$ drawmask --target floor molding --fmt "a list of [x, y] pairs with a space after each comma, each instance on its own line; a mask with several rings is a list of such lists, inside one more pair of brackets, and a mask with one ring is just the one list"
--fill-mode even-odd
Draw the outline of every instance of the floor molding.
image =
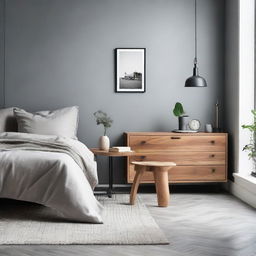
[[229, 181], [228, 184], [229, 189], [228, 187], [229, 192], [243, 201], [255, 208], [256, 208], [256, 192], [249, 189], [248, 188], [244, 182], [240, 182], [239, 179], [235, 178], [235, 182]]
[[[210, 193], [214, 192], [214, 193], [223, 191], [223, 183], [202, 183], [198, 184], [170, 184], [170, 192], [173, 193], [203, 193]], [[114, 184], [113, 186], [113, 190], [117, 192], [130, 193], [131, 188], [131, 184]], [[153, 184], [140, 184], [138, 192], [141, 193], [155, 193], [155, 185]], [[95, 189], [96, 192], [101, 191], [106, 191], [108, 188], [108, 184], [99, 184]]]

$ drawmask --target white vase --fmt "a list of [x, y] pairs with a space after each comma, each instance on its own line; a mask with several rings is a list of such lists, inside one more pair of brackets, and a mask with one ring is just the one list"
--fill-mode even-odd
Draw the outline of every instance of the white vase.
[[110, 141], [108, 136], [101, 136], [99, 139], [99, 149], [102, 150], [107, 150], [105, 151], [109, 150], [110, 146]]

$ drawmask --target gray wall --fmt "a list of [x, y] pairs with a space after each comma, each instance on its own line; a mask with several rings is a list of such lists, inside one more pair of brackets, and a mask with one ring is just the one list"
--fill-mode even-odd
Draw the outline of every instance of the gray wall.
[[[122, 144], [122, 132], [127, 131], [170, 131], [177, 127], [177, 121], [172, 115], [171, 111], [176, 101], [181, 101], [190, 116], [201, 120], [202, 124], [213, 122], [214, 112], [214, 104], [218, 97], [223, 111], [224, 73], [224, 24], [225, 0], [198, 0], [198, 51], [200, 74], [206, 78], [208, 83], [208, 88], [184, 88], [185, 79], [192, 74], [192, 68], [194, 44], [193, 40], [194, 32], [194, 0], [54, 0], [6, 0], [5, 51], [5, 70], [6, 106], [18, 106], [31, 111], [46, 109], [53, 109], [73, 105], [79, 105], [80, 112], [79, 139], [90, 147], [97, 145], [98, 138], [103, 132], [102, 128], [96, 126], [92, 113], [99, 109], [106, 111], [114, 120], [113, 127], [108, 131], [113, 145]], [[143, 94], [114, 94], [114, 56], [113, 49], [117, 47], [145, 47], [147, 51], [147, 91]], [[124, 165], [119, 160], [116, 164], [115, 182], [124, 183]], [[102, 159], [99, 164], [99, 175], [101, 183], [107, 183], [107, 165]]]
[[229, 134], [229, 178], [233, 180], [232, 173], [238, 169], [239, 137], [239, 75], [239, 0], [226, 0], [226, 26], [225, 63], [226, 63], [225, 68], [225, 125], [226, 129]]

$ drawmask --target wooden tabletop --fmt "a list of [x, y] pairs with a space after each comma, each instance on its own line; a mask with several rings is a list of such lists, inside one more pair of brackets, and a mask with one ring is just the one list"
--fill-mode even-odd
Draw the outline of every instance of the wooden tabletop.
[[130, 152], [111, 152], [103, 150], [101, 150], [98, 148], [90, 148], [90, 149], [95, 155], [108, 156], [122, 157], [127, 156], [131, 156], [137, 154], [134, 151]]

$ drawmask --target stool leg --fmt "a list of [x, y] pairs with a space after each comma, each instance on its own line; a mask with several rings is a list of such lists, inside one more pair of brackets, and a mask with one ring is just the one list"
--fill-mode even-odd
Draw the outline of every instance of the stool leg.
[[140, 182], [140, 180], [145, 170], [145, 168], [138, 168], [137, 170], [136, 168], [136, 173], [132, 186], [130, 196], [130, 204], [133, 205], [135, 204], [135, 200], [136, 198], [137, 192]]
[[169, 190], [168, 173], [168, 169], [164, 168], [156, 168], [154, 171], [154, 176], [156, 189], [158, 202], [158, 206], [163, 207], [168, 207], [169, 203], [170, 193], [169, 195]]

